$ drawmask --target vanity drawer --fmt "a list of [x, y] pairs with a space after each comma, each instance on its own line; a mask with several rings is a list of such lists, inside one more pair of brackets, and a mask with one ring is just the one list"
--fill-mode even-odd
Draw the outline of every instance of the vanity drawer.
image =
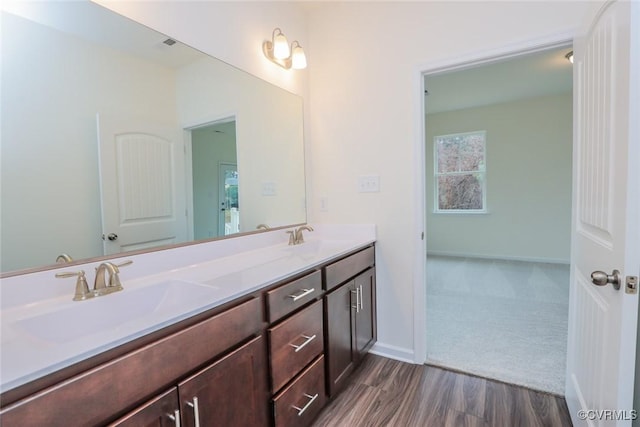
[[324, 356], [320, 356], [316, 361], [303, 371], [299, 377], [287, 387], [280, 392], [273, 400], [275, 417], [275, 427], [281, 427], [297, 426], [309, 426], [324, 406], [326, 402], [324, 379]]
[[363, 250], [325, 267], [325, 290], [330, 290], [353, 277], [362, 271], [375, 264], [375, 254], [374, 247], [370, 247]]
[[321, 292], [322, 285], [321, 274], [319, 270], [303, 277], [283, 285], [266, 293], [267, 313], [269, 324], [274, 322], [316, 298]]
[[304, 367], [323, 351], [323, 312], [322, 301], [318, 301], [307, 308], [292, 316], [283, 322], [269, 329], [272, 387], [273, 392], [278, 390], [296, 375]]

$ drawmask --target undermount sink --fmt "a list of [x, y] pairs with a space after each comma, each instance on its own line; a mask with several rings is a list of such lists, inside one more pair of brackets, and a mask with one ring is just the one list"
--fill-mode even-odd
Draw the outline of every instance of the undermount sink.
[[180, 280], [168, 280], [127, 290], [126, 283], [123, 291], [85, 301], [74, 302], [45, 313], [17, 320], [12, 325], [36, 338], [57, 343], [64, 343], [103, 331], [112, 331], [132, 323], [143, 325], [145, 319], [149, 319], [149, 323], [166, 320], [201, 305], [204, 299], [215, 297], [219, 288]]

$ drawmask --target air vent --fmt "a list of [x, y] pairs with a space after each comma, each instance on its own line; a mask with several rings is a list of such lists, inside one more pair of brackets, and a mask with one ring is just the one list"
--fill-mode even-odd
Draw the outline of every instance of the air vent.
[[170, 38], [169, 38], [165, 40], [164, 39], [163, 43], [169, 46], [175, 45], [176, 41]]

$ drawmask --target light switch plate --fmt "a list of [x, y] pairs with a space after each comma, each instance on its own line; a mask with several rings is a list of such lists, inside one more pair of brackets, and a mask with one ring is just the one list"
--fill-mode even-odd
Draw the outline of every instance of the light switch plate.
[[262, 195], [265, 196], [275, 196], [277, 193], [277, 186], [275, 182], [263, 182], [262, 185]]
[[364, 176], [359, 176], [358, 181], [358, 192], [380, 192], [380, 177], [377, 175], [362, 175]]
[[327, 212], [328, 210], [328, 197], [326, 196], [324, 196], [320, 198], [320, 211], [323, 212]]

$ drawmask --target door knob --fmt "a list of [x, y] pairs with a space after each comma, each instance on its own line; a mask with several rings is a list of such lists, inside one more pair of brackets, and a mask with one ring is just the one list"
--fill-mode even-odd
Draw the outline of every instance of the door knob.
[[605, 286], [609, 283], [613, 285], [614, 289], [619, 290], [621, 285], [622, 280], [620, 272], [614, 269], [611, 275], [601, 271], [596, 271], [592, 272], [591, 277], [592, 283], [598, 286]]
[[[114, 241], [118, 239], [118, 235], [114, 233], [109, 233], [106, 237], [109, 241]], [[104, 241], [105, 239], [105, 235], [103, 233], [102, 238]]]

